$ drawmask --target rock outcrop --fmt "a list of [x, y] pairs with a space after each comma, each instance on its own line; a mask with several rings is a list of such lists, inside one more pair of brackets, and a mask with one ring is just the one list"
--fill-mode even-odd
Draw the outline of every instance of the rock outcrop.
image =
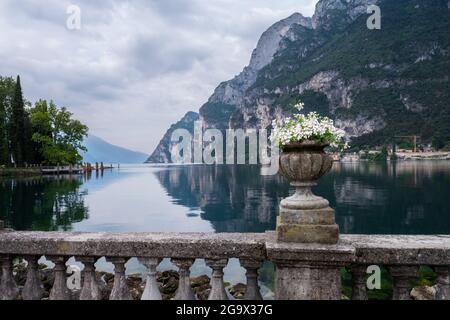
[[263, 33], [257, 45], [252, 54], [249, 65], [238, 75], [231, 80], [221, 83], [207, 102], [214, 103], [218, 102], [233, 105], [238, 105], [247, 89], [255, 83], [258, 71], [273, 61], [274, 56], [279, 50], [281, 41], [285, 37], [292, 26], [296, 24], [312, 29], [312, 19], [305, 17], [299, 13], [295, 13], [289, 17], [276, 23]]
[[381, 0], [322, 0], [317, 3], [315, 12], [312, 20], [314, 28], [322, 28], [328, 30], [336, 26], [336, 22], [339, 21], [339, 26], [344, 26], [350, 23], [356, 19], [362, 14], [366, 13], [368, 6], [379, 3]]
[[181, 120], [174, 124], [169, 128], [164, 136], [150, 157], [145, 161], [148, 163], [171, 163], [171, 152], [173, 145], [171, 141], [172, 134], [175, 130], [180, 129], [185, 129], [192, 133], [193, 131], [194, 123], [199, 117], [198, 113], [192, 112], [187, 112]]

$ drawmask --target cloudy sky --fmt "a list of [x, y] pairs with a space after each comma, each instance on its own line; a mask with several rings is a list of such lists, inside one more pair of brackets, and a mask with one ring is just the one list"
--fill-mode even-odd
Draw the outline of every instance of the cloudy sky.
[[[15, 76], [20, 73], [25, 97], [33, 102], [40, 98], [52, 99], [59, 105], [67, 106], [76, 116], [90, 127], [90, 133], [101, 137], [112, 143], [133, 149], [150, 153], [170, 125], [178, 120], [189, 110], [197, 111], [220, 82], [230, 79], [241, 71], [248, 62], [259, 37], [271, 24], [296, 12], [312, 16], [316, 0], [72, 0], [0, 0], [0, 76]], [[67, 8], [71, 5], [77, 5], [81, 10], [81, 30], [69, 30], [66, 25], [68, 17]]]

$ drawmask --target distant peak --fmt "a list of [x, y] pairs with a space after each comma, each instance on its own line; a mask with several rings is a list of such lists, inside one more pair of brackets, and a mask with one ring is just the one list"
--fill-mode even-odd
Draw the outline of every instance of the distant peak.
[[189, 123], [198, 120], [199, 116], [199, 115], [197, 112], [189, 111], [181, 118], [182, 119], [175, 124], [174, 125], [176, 126], [181, 124], [182, 123]]
[[320, 0], [316, 5], [315, 12], [312, 19], [314, 28], [321, 27], [328, 29], [332, 26], [330, 24], [337, 12], [344, 12], [346, 20], [353, 21], [362, 14], [366, 12], [368, 6], [374, 4], [380, 3], [380, 0]]
[[298, 24], [308, 28], [312, 28], [312, 21], [310, 17], [305, 17], [299, 13], [295, 13], [288, 17], [275, 23], [264, 32], [259, 40], [256, 48], [253, 52], [249, 66], [253, 70], [257, 71], [261, 69], [272, 61], [274, 55], [279, 48], [280, 42], [287, 32], [294, 24]]
[[189, 111], [184, 115], [183, 119], [184, 118], [188, 118], [197, 117], [198, 115], [198, 113], [197, 112]]
[[299, 20], [297, 19], [308, 18], [304, 16], [301, 13], [297, 12], [294, 13], [283, 20], [295, 19]]

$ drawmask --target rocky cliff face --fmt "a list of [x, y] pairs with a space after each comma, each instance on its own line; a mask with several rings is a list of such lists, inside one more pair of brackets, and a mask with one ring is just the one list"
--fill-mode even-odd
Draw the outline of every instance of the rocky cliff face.
[[344, 27], [366, 12], [369, 5], [378, 4], [381, 0], [323, 0], [318, 2], [312, 22], [314, 28], [321, 28], [327, 30], [334, 28], [337, 26]]
[[[235, 78], [220, 85], [206, 104], [200, 108], [200, 117], [207, 127], [223, 129], [230, 128], [268, 128], [273, 118], [283, 118], [292, 114], [290, 106], [297, 100], [305, 101], [307, 111], [315, 111], [333, 118], [337, 125], [345, 129], [353, 146], [360, 148], [388, 143], [394, 135], [421, 135], [423, 141], [441, 140], [450, 142], [450, 33], [450, 14], [447, 0], [320, 0], [317, 5], [314, 16], [308, 19], [297, 13], [275, 24], [263, 34], [253, 54], [249, 65]], [[379, 4], [382, 14], [382, 30], [367, 30], [367, 7], [371, 4]], [[159, 153], [167, 153], [168, 145], [159, 145]]]
[[297, 12], [289, 17], [276, 23], [264, 32], [252, 54], [251, 59], [249, 64], [241, 73], [231, 80], [221, 83], [210, 98], [208, 103], [222, 103], [232, 105], [238, 105], [247, 89], [254, 84], [258, 71], [267, 65], [272, 61], [275, 54], [279, 49], [281, 40], [286, 36], [292, 25], [296, 24], [310, 28], [312, 28], [312, 19], [305, 17]]
[[192, 112], [188, 112], [181, 120], [171, 126], [168, 130], [151, 156], [147, 159], [146, 163], [171, 163], [171, 152], [174, 144], [171, 141], [171, 137], [173, 132], [178, 129], [185, 129], [192, 133], [193, 133], [194, 123], [199, 117], [198, 113]]

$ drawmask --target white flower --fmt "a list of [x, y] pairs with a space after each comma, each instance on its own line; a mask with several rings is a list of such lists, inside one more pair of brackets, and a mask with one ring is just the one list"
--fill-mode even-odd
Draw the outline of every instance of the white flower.
[[304, 106], [304, 103], [303, 103], [299, 101], [298, 103], [293, 106], [296, 110], [300, 111], [303, 110]]
[[[277, 143], [281, 146], [285, 145], [291, 142], [299, 142], [307, 140], [317, 141], [315, 142], [329, 144], [334, 147], [344, 147], [347, 145], [342, 143], [345, 135], [344, 131], [334, 126], [334, 121], [326, 117], [321, 117], [317, 112], [311, 112], [306, 115], [299, 113], [287, 118], [283, 121], [279, 120], [273, 120], [272, 125], [273, 129], [271, 139], [275, 143]], [[300, 112], [304, 107], [304, 103], [300, 102], [293, 106]]]

